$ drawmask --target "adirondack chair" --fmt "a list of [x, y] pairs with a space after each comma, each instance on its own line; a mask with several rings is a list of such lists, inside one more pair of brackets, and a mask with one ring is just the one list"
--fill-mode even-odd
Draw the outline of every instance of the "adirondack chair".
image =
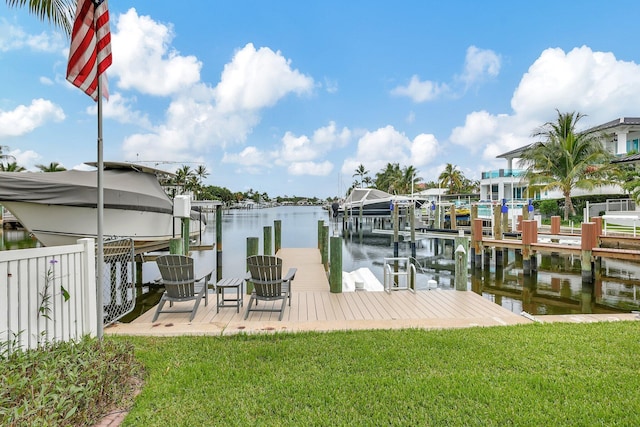
[[[245, 314], [245, 321], [251, 311], [276, 312], [280, 312], [279, 320], [282, 320], [287, 300], [291, 305], [291, 282], [294, 280], [297, 269], [291, 267], [283, 278], [282, 273], [282, 259], [275, 256], [256, 255], [247, 258], [247, 265], [248, 271], [245, 280], [253, 284], [253, 289]], [[272, 304], [264, 304], [258, 307], [258, 301], [274, 302], [273, 301], [283, 300], [281, 306], [275, 306]]]
[[[160, 313], [191, 313], [189, 320], [191, 322], [195, 316], [201, 300], [205, 297], [205, 307], [208, 302], [208, 283], [213, 271], [208, 272], [202, 278], [196, 278], [195, 274], [193, 258], [182, 255], [164, 255], [155, 259], [161, 274], [161, 283], [165, 286], [165, 291], [162, 296], [152, 321], [155, 322]], [[164, 305], [168, 300], [171, 308], [174, 302], [179, 302], [194, 301], [193, 308], [183, 309], [163, 310]]]

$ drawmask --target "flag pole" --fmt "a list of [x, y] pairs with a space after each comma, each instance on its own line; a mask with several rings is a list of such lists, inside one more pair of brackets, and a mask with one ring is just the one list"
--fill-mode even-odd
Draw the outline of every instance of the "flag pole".
[[98, 96], [97, 103], [97, 196], [97, 225], [96, 286], [97, 326], [97, 338], [102, 340], [103, 334], [104, 311], [103, 306], [104, 257], [103, 234], [104, 212], [103, 187], [103, 148], [102, 125], [102, 91], [101, 76], [97, 77], [97, 92]]

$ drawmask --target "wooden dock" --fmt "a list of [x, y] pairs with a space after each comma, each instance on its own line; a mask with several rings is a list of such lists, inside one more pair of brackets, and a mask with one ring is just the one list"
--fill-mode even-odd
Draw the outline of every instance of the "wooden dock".
[[[283, 258], [284, 271], [292, 266], [298, 269], [293, 285], [291, 306], [286, 308], [283, 320], [278, 322], [278, 313], [265, 313], [253, 312], [244, 321], [244, 308], [238, 314], [233, 307], [220, 308], [220, 312], [216, 314], [216, 295], [210, 290], [208, 306], [201, 305], [192, 323], [188, 323], [188, 313], [162, 314], [154, 324], [151, 320], [156, 308], [148, 311], [131, 323], [120, 323], [105, 328], [105, 334], [173, 336], [178, 335], [225, 335], [241, 333], [260, 333], [282, 331], [314, 331], [417, 328], [432, 329], [525, 324], [543, 320], [545, 316], [530, 317], [516, 314], [471, 291], [436, 290], [412, 292], [407, 290], [391, 292], [358, 292], [330, 293], [327, 276], [321, 263], [320, 252], [316, 249], [304, 248], [300, 249], [281, 249], [277, 255]], [[602, 315], [604, 320], [624, 320], [637, 318], [635, 314], [630, 313], [619, 315]], [[549, 321], [562, 321], [562, 316], [555, 316]], [[576, 321], [580, 316], [571, 316], [565, 321]], [[591, 315], [584, 321], [594, 321], [596, 315]], [[245, 305], [250, 297], [244, 296]]]

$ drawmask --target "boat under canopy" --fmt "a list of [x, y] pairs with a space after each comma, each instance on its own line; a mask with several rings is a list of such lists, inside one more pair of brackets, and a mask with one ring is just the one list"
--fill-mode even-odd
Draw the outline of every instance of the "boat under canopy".
[[394, 204], [402, 206], [408, 206], [413, 202], [417, 208], [424, 204], [424, 200], [401, 195], [393, 195], [378, 189], [370, 188], [354, 188], [345, 200], [340, 208], [340, 213], [347, 211], [354, 214], [359, 214], [360, 208], [362, 208], [362, 214], [366, 216], [388, 216], [391, 212], [391, 205]]
[[[0, 172], [0, 203], [12, 213], [45, 247], [73, 243], [80, 238], [97, 236], [97, 171], [70, 170], [58, 172]], [[103, 233], [105, 237], [130, 237], [137, 241], [150, 241], [167, 240], [175, 235], [176, 221], [173, 217], [173, 202], [167, 195], [158, 181], [158, 173], [172, 174], [132, 163], [105, 163], [103, 174], [103, 193], [104, 215]], [[191, 231], [199, 231], [201, 225], [199, 221], [192, 221]], [[178, 235], [180, 230], [178, 219]]]

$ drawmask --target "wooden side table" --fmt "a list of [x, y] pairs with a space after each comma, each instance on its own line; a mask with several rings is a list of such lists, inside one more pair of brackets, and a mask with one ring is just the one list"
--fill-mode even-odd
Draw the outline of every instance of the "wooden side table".
[[[218, 314], [221, 307], [236, 307], [239, 314], [240, 307], [243, 306], [243, 286], [244, 280], [240, 278], [225, 278], [227, 279], [222, 279], [215, 284], [215, 289], [217, 301], [217, 312]], [[225, 290], [235, 288], [236, 292], [235, 298], [231, 297], [225, 296]]]

